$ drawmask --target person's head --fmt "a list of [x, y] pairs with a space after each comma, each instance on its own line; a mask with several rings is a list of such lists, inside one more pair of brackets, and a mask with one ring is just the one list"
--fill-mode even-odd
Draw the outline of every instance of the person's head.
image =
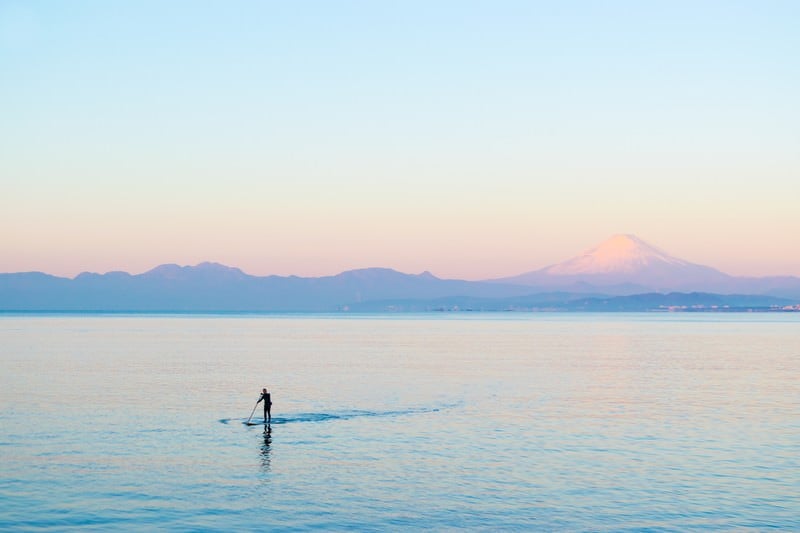
[[267, 392], [267, 388], [264, 388], [263, 387], [262, 392], [266, 393]]

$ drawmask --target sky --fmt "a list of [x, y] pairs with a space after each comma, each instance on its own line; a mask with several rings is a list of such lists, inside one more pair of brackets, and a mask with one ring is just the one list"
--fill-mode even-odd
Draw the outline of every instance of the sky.
[[516, 275], [568, 259], [618, 233], [631, 233], [678, 257], [737, 275], [800, 275], [800, 2], [792, 1], [401, 1], [72, 1], [0, 0], [0, 272], [39, 271], [71, 277], [83, 271], [145, 271], [159, 264], [216, 261], [255, 275], [329, 275], [354, 268], [387, 267], [410, 273], [428, 271], [445, 278], [482, 279]]

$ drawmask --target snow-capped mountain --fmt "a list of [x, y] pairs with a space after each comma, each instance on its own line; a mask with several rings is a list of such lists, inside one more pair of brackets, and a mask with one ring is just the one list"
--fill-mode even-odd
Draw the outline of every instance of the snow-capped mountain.
[[633, 235], [619, 234], [569, 260], [534, 271], [496, 281], [544, 287], [561, 287], [587, 284], [597, 287], [628, 285], [632, 290], [641, 289], [661, 291], [678, 290], [708, 290], [713, 287], [721, 287], [731, 283], [732, 277], [711, 267], [696, 264], [674, 257]]
[[543, 271], [553, 275], [574, 275], [587, 274], [636, 273], [645, 270], [649, 267], [666, 264], [678, 268], [689, 266], [688, 262], [675, 258], [647, 243], [633, 235], [620, 234], [613, 236], [598, 246], [583, 253], [583, 254], [561, 263], [547, 267]]

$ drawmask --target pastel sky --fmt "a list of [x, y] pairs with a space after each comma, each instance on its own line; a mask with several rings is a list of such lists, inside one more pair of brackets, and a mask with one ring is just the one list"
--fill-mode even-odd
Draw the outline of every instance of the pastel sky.
[[800, 274], [800, 1], [758, 1], [351, 1], [343, 0], [232, 2], [176, 1], [51, 1], [1, 0], [0, 5], [0, 272], [37, 270], [71, 277], [82, 271], [145, 271], [160, 263], [194, 264], [206, 260], [237, 266], [252, 274], [327, 275], [354, 268], [383, 266], [413, 273], [429, 270], [441, 277], [476, 279], [514, 275], [569, 258], [616, 233], [632, 233], [678, 257], [740, 275]]

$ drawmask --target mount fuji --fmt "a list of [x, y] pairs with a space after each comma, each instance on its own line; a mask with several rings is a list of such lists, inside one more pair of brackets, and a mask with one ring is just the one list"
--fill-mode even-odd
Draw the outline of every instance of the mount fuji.
[[634, 235], [619, 234], [611, 237], [599, 245], [563, 262], [516, 276], [494, 280], [498, 282], [524, 285], [545, 289], [558, 288], [562, 290], [582, 291], [589, 287], [617, 294], [630, 294], [645, 292], [693, 291], [740, 292], [764, 294], [772, 293], [774, 288], [785, 289], [787, 285], [800, 289], [800, 279], [789, 277], [748, 278], [731, 276], [716, 269], [677, 258], [651, 245]]

